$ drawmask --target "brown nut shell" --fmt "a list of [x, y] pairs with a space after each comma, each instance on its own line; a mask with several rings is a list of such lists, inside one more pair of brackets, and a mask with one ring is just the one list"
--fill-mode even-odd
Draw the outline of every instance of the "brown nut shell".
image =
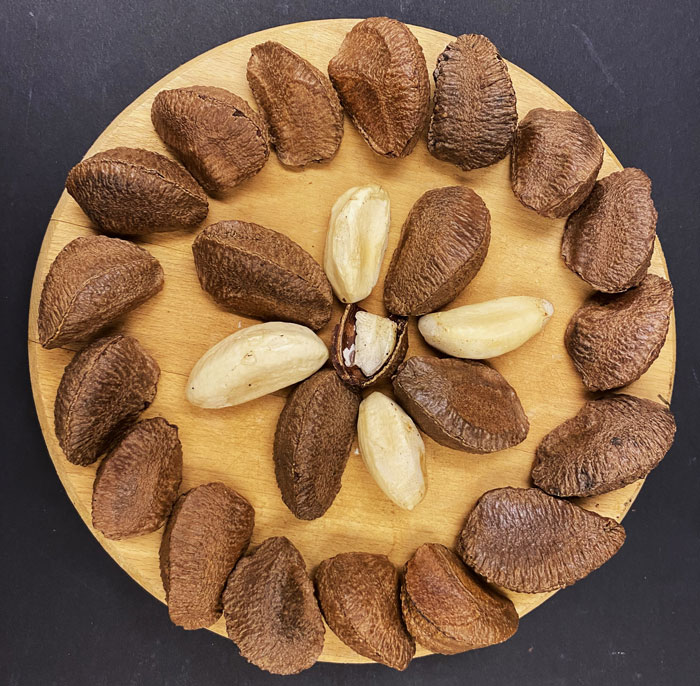
[[455, 186], [429, 190], [417, 200], [405, 221], [384, 282], [384, 304], [388, 311], [402, 316], [427, 314], [440, 308], [454, 299], [476, 275], [484, 262], [490, 241], [490, 214], [482, 199], [468, 187]]
[[223, 596], [227, 633], [237, 646], [245, 659], [272, 674], [296, 674], [314, 665], [323, 649], [325, 629], [304, 560], [292, 543], [285, 537], [267, 538], [252, 554], [242, 559], [230, 575]]
[[102, 236], [88, 236], [74, 239], [61, 250], [51, 265], [43, 286], [39, 306], [38, 323], [39, 341], [44, 348], [54, 348], [65, 344], [88, 339], [126, 313], [140, 305], [157, 293], [163, 286], [163, 270], [158, 261], [144, 249], [124, 240]]
[[138, 421], [104, 459], [98, 468], [93, 488], [92, 507], [92, 517], [93, 527], [101, 531], [106, 538], [117, 540], [153, 532], [162, 526], [168, 517], [177, 498], [182, 475], [182, 448], [178, 436], [178, 428], [161, 417]]
[[519, 620], [517, 612], [511, 601], [486, 585], [467, 569], [453, 552], [443, 545], [427, 543], [420, 546], [405, 566], [401, 590], [401, 602], [404, 619], [409, 630], [417, 642], [436, 653], [453, 654], [500, 643], [511, 637], [517, 631]]
[[426, 63], [421, 46], [406, 25], [399, 21], [383, 17], [374, 17], [358, 22], [345, 37], [338, 53], [328, 64], [328, 73], [340, 97], [340, 101], [360, 133], [375, 152], [389, 158], [402, 158], [412, 151], [425, 128], [429, 114], [430, 86]]
[[586, 388], [591, 391], [608, 390], [624, 386], [638, 379], [651, 365], [658, 356], [664, 344], [670, 323], [670, 314], [673, 308], [673, 290], [669, 281], [650, 273], [640, 285], [621, 294], [611, 295], [598, 293], [592, 296], [573, 315], [568, 325], [565, 335], [566, 348]]
[[536, 488], [527, 489], [506, 487], [489, 491], [482, 495], [467, 519], [458, 541], [457, 551], [464, 562], [489, 581], [514, 591], [525, 593], [540, 593], [552, 591], [571, 585], [601, 566], [617, 552], [625, 540], [625, 529], [614, 520], [584, 509], [568, 501], [555, 498]]
[[119, 147], [92, 155], [72, 168], [67, 178], [66, 189], [93, 223], [102, 231], [115, 234], [134, 235], [191, 228], [203, 221], [208, 214], [208, 202], [204, 191], [184, 168], [161, 154], [142, 149]]
[[173, 623], [187, 629], [196, 629], [210, 626], [220, 618], [222, 610], [221, 595], [230, 572], [248, 546], [253, 530], [255, 513], [248, 501], [234, 490], [217, 481], [190, 489], [177, 500], [167, 524], [160, 547], [160, 570], [170, 617]]
[[285, 235], [256, 224], [237, 221], [223, 221], [206, 228], [198, 235], [192, 247], [197, 272], [202, 288], [211, 295], [218, 304], [239, 314], [266, 320], [281, 320], [303, 324], [317, 331], [329, 321], [333, 301], [332, 288], [320, 265], [304, 250]]
[[405, 670], [415, 653], [415, 644], [403, 623], [399, 607], [399, 573], [385, 555], [356, 552], [338, 554], [322, 562], [315, 572], [315, 582], [321, 610], [330, 628], [343, 642], [360, 655], [398, 670]]
[[463, 170], [470, 170], [488, 166], [504, 158], [510, 152], [517, 123], [516, 98], [506, 64], [491, 41], [483, 35], [469, 34], [460, 36], [448, 45], [438, 59], [434, 73], [435, 87], [435, 104], [428, 133], [428, 149], [436, 158], [455, 164]]
[[498, 371], [484, 363], [470, 360], [414, 356], [405, 361], [399, 368], [393, 380], [394, 393], [401, 404], [424, 432], [441, 445], [472, 453], [492, 453], [521, 443], [528, 435], [529, 423], [515, 391]]
[[66, 367], [57, 392], [54, 411], [56, 437], [68, 460], [73, 464], [90, 465], [115, 443], [136, 420], [139, 414], [150, 405], [155, 396], [160, 370], [156, 362], [133, 337], [119, 334], [99, 339], [77, 353]]
[[590, 193], [602, 164], [604, 151], [603, 145], [591, 123], [575, 111], [559, 111], [537, 108], [530, 111], [520, 122], [516, 130], [511, 163], [511, 183], [514, 194], [523, 205], [546, 217], [557, 218], [565, 217], [577, 209]]

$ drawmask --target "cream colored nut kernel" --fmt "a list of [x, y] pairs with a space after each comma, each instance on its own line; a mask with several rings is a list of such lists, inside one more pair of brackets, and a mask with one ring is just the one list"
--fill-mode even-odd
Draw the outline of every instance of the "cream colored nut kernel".
[[426, 491], [425, 460], [425, 447], [419, 431], [412, 420], [398, 404], [380, 392], [374, 392], [363, 400], [360, 406], [358, 420], [358, 441], [361, 454], [368, 470], [382, 491], [398, 506], [411, 511], [424, 498]]
[[355, 303], [369, 296], [378, 279], [382, 261], [387, 247], [390, 219], [390, 201], [388, 195], [378, 184], [352, 188], [338, 198], [332, 209], [324, 255], [324, 269], [337, 297], [344, 303]]
[[429, 314], [419, 318], [418, 327], [425, 340], [433, 347], [452, 356], [469, 359], [488, 359], [507, 353], [517, 348], [541, 331], [554, 312], [553, 304], [544, 299], [527, 296], [511, 296], [459, 307], [451, 310]]
[[325, 344], [311, 329], [298, 324], [283, 322], [269, 322], [248, 327], [236, 332], [209, 349], [194, 366], [188, 379], [186, 395], [189, 402], [202, 408], [219, 408], [241, 404], [303, 380], [319, 369], [328, 360], [328, 350]]
[[385, 363], [395, 348], [398, 327], [396, 323], [390, 319], [364, 311], [358, 311], [355, 318], [355, 348], [354, 365], [360, 368], [367, 378], [373, 376]]

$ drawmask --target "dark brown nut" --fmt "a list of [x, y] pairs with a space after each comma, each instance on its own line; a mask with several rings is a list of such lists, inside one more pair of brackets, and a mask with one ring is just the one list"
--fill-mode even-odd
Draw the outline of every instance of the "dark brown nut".
[[325, 631], [321, 614], [314, 593], [314, 589], [301, 554], [286, 537], [274, 537], [266, 539], [253, 554], [242, 559], [229, 577], [223, 597], [227, 633], [238, 647], [243, 657], [260, 668], [275, 674], [296, 674], [314, 665], [322, 651]]
[[178, 429], [160, 416], [136, 423], [103, 460], [98, 469], [94, 484], [92, 503], [92, 517], [93, 527], [101, 531], [106, 538], [118, 540], [153, 532], [164, 524], [170, 513], [177, 497], [182, 475], [182, 448], [178, 436]]
[[304, 250], [285, 235], [256, 224], [237, 221], [222, 221], [203, 230], [193, 243], [195, 265], [202, 288], [212, 296], [217, 303], [239, 314], [266, 320], [280, 320], [303, 324], [317, 331], [330, 320], [333, 299], [332, 288], [320, 265]]
[[69, 173], [66, 183], [66, 189], [93, 223], [102, 231], [115, 234], [134, 235], [191, 228], [203, 221], [208, 214], [208, 203], [205, 193], [190, 174], [176, 163], [164, 156], [148, 150], [120, 147], [98, 153], [78, 163]]
[[404, 619], [409, 631], [420, 644], [436, 653], [453, 654], [503, 642], [512, 636], [518, 628], [519, 618], [512, 602], [484, 584], [464, 566], [452, 551], [439, 544], [427, 543], [420, 546], [405, 566], [401, 590], [401, 601]]
[[673, 308], [673, 290], [669, 281], [650, 273], [640, 285], [623, 293], [614, 295], [596, 294], [587, 300], [573, 315], [568, 325], [565, 335], [566, 348], [586, 388], [591, 391], [608, 390], [624, 386], [638, 379], [651, 365], [658, 356], [664, 344], [670, 323], [670, 314]]
[[78, 237], [65, 246], [52, 263], [42, 289], [38, 318], [39, 341], [44, 348], [54, 348], [69, 343], [89, 339], [106, 326], [155, 295], [163, 286], [163, 270], [158, 261], [147, 251], [127, 241], [103, 236]]
[[149, 406], [155, 396], [160, 370], [156, 362], [133, 337], [119, 334], [99, 339], [77, 353], [66, 367], [57, 392], [54, 411], [56, 437], [68, 460], [73, 464], [90, 465], [112, 446], [136, 420], [139, 414]]
[[267, 128], [264, 118], [253, 110], [244, 99], [225, 89], [207, 86], [193, 86], [159, 92], [153, 102], [151, 110], [152, 123], [161, 139], [174, 150], [180, 160], [209, 195], [219, 195], [225, 193], [260, 171], [269, 157], [269, 150]]
[[674, 438], [676, 427], [673, 416], [667, 408], [650, 400], [620, 394], [587, 402], [576, 416], [564, 422], [544, 437], [537, 449], [532, 474], [534, 484], [549, 494], [561, 497], [581, 497], [601, 494], [620, 488], [645, 476], [658, 465], [670, 448]]
[[327, 76], [305, 59], [278, 42], [269, 41], [252, 47], [246, 74], [249, 85], [259, 106], [265, 113], [269, 127], [271, 141], [281, 162], [291, 167], [302, 167], [310, 163], [328, 160], [334, 157], [340, 145], [343, 133], [343, 113], [338, 97]]
[[645, 278], [652, 256], [656, 231], [657, 214], [651, 195], [651, 182], [645, 173], [639, 169], [627, 168], [597, 181], [591, 193], [579, 208], [568, 218], [562, 241], [562, 255], [567, 267], [598, 290], [611, 293], [624, 291], [639, 284]]
[[315, 579], [320, 606], [327, 623], [332, 630], [343, 642], [360, 655], [398, 670], [405, 670], [415, 653], [415, 643], [403, 624], [399, 607], [399, 573], [385, 555], [362, 553], [344, 553], [323, 561], [316, 570]]
[[584, 117], [574, 111], [557, 111], [537, 108], [530, 111], [517, 127], [511, 161], [511, 183], [514, 194], [523, 205], [546, 217], [557, 218], [565, 217], [577, 209], [590, 193], [602, 164], [604, 151], [603, 145], [593, 127]]
[[430, 88], [428, 73], [422, 48], [406, 25], [396, 20], [383, 17], [372, 17], [364, 20], [355, 25], [345, 38], [338, 53], [328, 64], [329, 76], [339, 95], [342, 104], [360, 133], [376, 153], [391, 158], [404, 157], [412, 151], [425, 128], [429, 114]]
[[482, 495], [467, 519], [458, 541], [457, 550], [464, 562], [489, 581], [514, 591], [525, 593], [540, 593], [552, 591], [571, 585], [601, 566], [617, 552], [625, 540], [625, 529], [614, 520], [584, 509], [568, 501], [555, 498], [536, 488], [524, 489], [507, 487], [489, 491]]
[[321, 517], [332, 504], [339, 490], [353, 440], [360, 400], [360, 395], [345, 385], [333, 370], [320, 370], [301, 384], [288, 397], [277, 424], [273, 451], [276, 478], [284, 503], [298, 519], [310, 520]]
[[454, 186], [428, 190], [415, 203], [403, 225], [398, 245], [393, 254], [384, 285], [384, 303], [388, 311], [401, 316], [428, 314], [451, 302], [476, 275], [484, 262], [490, 242], [490, 214], [482, 199], [470, 188]]
[[170, 617], [173, 623], [187, 629], [196, 629], [210, 626], [221, 616], [222, 608], [221, 596], [227, 579], [235, 565], [248, 546], [254, 527], [254, 509], [244, 497], [222, 483], [214, 482], [190, 489], [178, 499], [166, 526], [160, 549], [160, 570]]
[[455, 164], [463, 170], [470, 170], [488, 166], [504, 158], [510, 152], [517, 123], [516, 98], [506, 64], [491, 41], [482, 34], [460, 35], [454, 42], [450, 43], [438, 58], [434, 73], [435, 87], [435, 104], [428, 133], [428, 149], [436, 158]]
[[399, 401], [424, 432], [441, 445], [472, 453], [491, 453], [517, 445], [525, 439], [529, 430], [529, 423], [515, 391], [498, 371], [482, 362], [449, 358], [422, 357], [414, 356], [405, 361], [399, 368], [393, 380], [394, 393]]

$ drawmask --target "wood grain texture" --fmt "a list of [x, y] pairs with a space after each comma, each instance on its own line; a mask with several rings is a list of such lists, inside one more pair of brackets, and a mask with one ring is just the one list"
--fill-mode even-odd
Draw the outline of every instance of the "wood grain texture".
[[[296, 520], [283, 504], [273, 475], [272, 444], [276, 421], [284, 402], [285, 391], [240, 406], [214, 411], [189, 406], [184, 397], [185, 379], [196, 360], [215, 342], [253, 321], [222, 311], [198, 285], [190, 247], [196, 231], [153, 234], [139, 241], [162, 263], [165, 273], [164, 291], [115, 326], [136, 336], [157, 359], [162, 371], [157, 397], [144, 416], [160, 415], [179, 426], [184, 453], [183, 490], [211, 480], [221, 480], [244, 495], [257, 509], [252, 546], [273, 535], [287, 535], [303, 554], [311, 572], [321, 560], [347, 550], [384, 553], [401, 566], [419, 544], [430, 541], [452, 546], [466, 515], [483, 491], [504, 485], [527, 486], [536, 445], [544, 434], [579, 410], [588, 397], [563, 347], [563, 334], [570, 317], [592, 290], [565, 267], [559, 253], [564, 220], [544, 219], [520, 205], [509, 188], [509, 158], [487, 169], [465, 172], [429, 156], [424, 139], [406, 160], [387, 160], [372, 153], [346, 117], [344, 139], [333, 161], [298, 172], [284, 168], [273, 155], [260, 173], [222, 200], [210, 200], [210, 213], [204, 225], [225, 219], [252, 221], [287, 234], [321, 262], [330, 206], [349, 186], [379, 182], [390, 195], [392, 206], [391, 237], [378, 286], [362, 306], [377, 313], [382, 313], [382, 281], [402, 223], [414, 201], [428, 188], [465, 183], [481, 195], [491, 212], [492, 240], [483, 269], [451, 307], [516, 294], [547, 297], [557, 312], [544, 331], [521, 348], [493, 361], [517, 391], [532, 425], [527, 440], [515, 448], [482, 457], [445, 449], [427, 438], [428, 496], [412, 513], [398, 509], [382, 494], [367, 472], [354, 445], [338, 498], [323, 518], [310, 522]], [[309, 22], [273, 28], [234, 40], [196, 58], [166, 76], [126, 108], [94, 143], [87, 155], [119, 145], [140, 146], [170, 155], [149, 122], [151, 101], [161, 89], [193, 85], [220, 85], [254, 102], [244, 77], [251, 46], [266, 40], [279, 40], [323, 70], [356, 19]], [[41, 287], [53, 257], [74, 237], [93, 233], [90, 221], [64, 191], [49, 224], [36, 267], [29, 317], [29, 362], [37, 412], [51, 458], [73, 504], [89, 527], [92, 487], [96, 466], [78, 467], [66, 462], [53, 431], [53, 403], [62, 372], [77, 346], [46, 351], [37, 344], [36, 318]], [[123, 569], [154, 596], [165, 599], [158, 570], [158, 547], [163, 530], [127, 541], [109, 541], [93, 530], [101, 544]], [[672, 321], [666, 345], [648, 372], [625, 390], [633, 395], [670, 402], [675, 366], [675, 327]], [[526, 72], [510, 64], [520, 117], [536, 106], [570, 110], [562, 99]], [[581, 501], [586, 507], [621, 520], [641, 488], [641, 481], [615, 492]], [[411, 27], [425, 51], [429, 72], [451, 37], [425, 28]], [[323, 661], [366, 663], [327, 630]], [[550, 596], [509, 594], [522, 616]], [[650, 271], [667, 277], [663, 253], [657, 239]], [[428, 352], [412, 320], [409, 355]], [[600, 177], [622, 168], [607, 145]], [[327, 342], [342, 308], [336, 303], [333, 321], [319, 333]], [[211, 629], [225, 636], [223, 620]]]

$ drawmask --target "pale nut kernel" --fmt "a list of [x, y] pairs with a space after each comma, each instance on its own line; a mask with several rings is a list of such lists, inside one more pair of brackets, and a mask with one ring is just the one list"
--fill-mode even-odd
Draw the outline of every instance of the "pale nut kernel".
[[[356, 334], [354, 346], [355, 348], [354, 365], [360, 368], [366, 377], [372, 377], [385, 363], [395, 348], [398, 329], [397, 323], [388, 318], [379, 316], [365, 311], [358, 311], [355, 317]], [[353, 364], [352, 360], [346, 358], [345, 362], [348, 367]]]

